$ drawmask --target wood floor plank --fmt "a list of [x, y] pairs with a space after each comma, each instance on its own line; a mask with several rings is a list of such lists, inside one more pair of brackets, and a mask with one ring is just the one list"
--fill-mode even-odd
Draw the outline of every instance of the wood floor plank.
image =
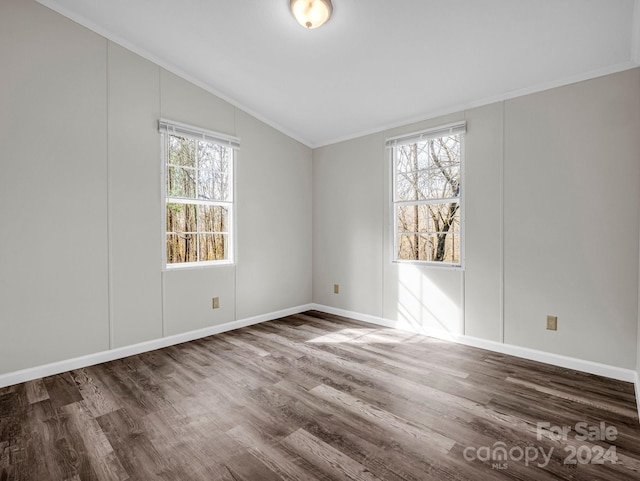
[[402, 437], [406, 437], [419, 444], [423, 445], [425, 449], [439, 451], [444, 454], [448, 453], [455, 443], [455, 441], [433, 431], [426, 426], [417, 426], [412, 423], [393, 414], [366, 403], [348, 394], [337, 390], [325, 385], [322, 385], [315, 388], [310, 391], [313, 395], [332, 403], [338, 404], [343, 407], [356, 416], [362, 416], [366, 418], [368, 422], [383, 425], [390, 432], [394, 432], [399, 433]]
[[44, 383], [53, 407], [55, 408], [83, 400], [82, 396], [77, 387], [70, 372], [60, 374], [44, 378]]
[[602, 410], [605, 410], [628, 417], [632, 417], [638, 412], [629, 406], [619, 407], [612, 403], [600, 404], [592, 398], [576, 393], [570, 393], [565, 390], [563, 390], [545, 386], [538, 383], [534, 383], [511, 377], [507, 377], [506, 381], [512, 383], [516, 383], [533, 389], [539, 392], [589, 406], [592, 406]]
[[89, 409], [94, 418], [110, 412], [116, 411], [121, 407], [118, 402], [109, 390], [96, 378], [92, 377], [86, 369], [79, 369], [70, 372], [78, 388], [86, 407]]
[[303, 457], [313, 464], [318, 466], [326, 472], [333, 479], [342, 480], [375, 481], [380, 479], [371, 473], [363, 466], [329, 445], [318, 439], [302, 429], [298, 429], [282, 441], [284, 443]]
[[125, 408], [101, 416], [96, 419], [126, 472], [130, 477], [136, 479], [159, 480], [163, 479], [162, 473], [172, 471], [172, 467], [162, 455], [158, 452], [150, 441], [144, 427], [142, 418], [134, 418]]
[[67, 416], [67, 426], [70, 432], [74, 432], [82, 439], [86, 456], [98, 481], [126, 481], [129, 477], [120, 462], [110, 443], [106, 437], [100, 426], [92, 415], [84, 401], [66, 405], [60, 408], [60, 412]]
[[279, 447], [250, 426], [238, 425], [226, 433], [245, 447], [245, 449], [267, 466], [284, 480], [289, 481], [295, 481], [303, 479], [310, 481], [328, 481], [330, 478], [319, 470], [312, 464], [305, 461], [302, 457], [295, 455], [290, 455]]
[[232, 476], [232, 479], [239, 481], [251, 481], [259, 479], [266, 481], [280, 481], [282, 478], [249, 452], [245, 452], [227, 461], [224, 465]]
[[[74, 477], [94, 481], [98, 480], [88, 459], [84, 454], [86, 449], [84, 442], [78, 432], [69, 422], [69, 415], [60, 409], [55, 409], [53, 415], [44, 421], [46, 428], [45, 435], [45, 439], [50, 440], [51, 453], [49, 457], [51, 458], [51, 466], [55, 465], [61, 470], [63, 479], [73, 479]], [[70, 403], [63, 405], [67, 407]]]
[[55, 447], [47, 422], [51, 418], [56, 416], [55, 410], [51, 407], [51, 403], [48, 399], [37, 403], [31, 404], [22, 419], [22, 433], [26, 446], [27, 458], [21, 467], [21, 474], [16, 476], [15, 479], [62, 479], [63, 473], [56, 460]]
[[32, 404], [49, 399], [49, 394], [45, 386], [43, 379], [38, 379], [26, 382], [25, 386], [27, 398], [29, 403]]

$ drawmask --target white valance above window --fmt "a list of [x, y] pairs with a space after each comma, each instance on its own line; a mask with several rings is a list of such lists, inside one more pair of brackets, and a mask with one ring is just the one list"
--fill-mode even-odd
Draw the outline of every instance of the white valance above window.
[[452, 135], [460, 134], [466, 132], [466, 121], [464, 121], [440, 126], [435, 128], [398, 136], [387, 139], [385, 143], [387, 148], [391, 148], [404, 145], [411, 144], [427, 140]]
[[176, 122], [163, 119], [159, 119], [159, 131], [162, 133], [167, 133], [187, 137], [198, 140], [202, 140], [226, 146], [235, 149], [240, 149], [240, 139], [229, 135], [207, 130]]

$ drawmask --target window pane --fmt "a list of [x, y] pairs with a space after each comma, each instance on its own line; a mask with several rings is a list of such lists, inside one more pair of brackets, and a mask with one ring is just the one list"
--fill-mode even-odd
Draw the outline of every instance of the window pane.
[[215, 200], [226, 201], [232, 201], [231, 194], [231, 190], [229, 180], [229, 175], [226, 173], [216, 173], [214, 181], [214, 196]]
[[459, 219], [460, 211], [458, 202], [452, 202], [454, 203], [431, 204], [427, 206], [428, 214], [426, 218], [428, 222], [428, 226], [426, 230], [433, 232], [445, 232], [451, 230], [459, 230]]
[[220, 145], [201, 141], [199, 144], [200, 151], [199, 164], [199, 198], [209, 200], [230, 200], [229, 177], [228, 173], [229, 167], [229, 158], [230, 154], [228, 148]]
[[397, 207], [398, 250], [397, 255], [399, 260], [421, 260], [439, 262], [460, 263], [460, 215], [459, 202], [447, 203], [424, 205], [405, 205]]
[[446, 198], [459, 197], [460, 183], [460, 137], [456, 135], [433, 139], [425, 143], [425, 147], [428, 151], [429, 159], [428, 169], [429, 175], [429, 180], [426, 192], [427, 198]]
[[423, 191], [425, 198], [429, 199], [448, 198], [452, 198], [459, 197], [459, 192], [460, 188], [459, 181], [459, 167], [443, 167], [442, 169], [438, 168], [428, 170], [430, 171]]
[[167, 234], [166, 250], [167, 252], [167, 263], [172, 264], [170, 263], [197, 262], [197, 251], [196, 234], [184, 234]]
[[396, 191], [395, 201], [401, 201], [422, 200], [435, 199], [454, 198], [459, 197], [460, 187], [459, 177], [460, 175], [460, 170], [459, 166], [440, 169], [436, 167], [423, 170], [406, 173], [398, 173], [396, 177], [395, 193]]
[[459, 231], [450, 231], [446, 236], [443, 255], [443, 262], [460, 263], [460, 235]]
[[400, 235], [398, 239], [398, 249], [397, 258], [401, 260], [426, 260], [421, 258], [419, 250], [421, 234], [413, 234], [411, 235]]
[[399, 147], [396, 157], [395, 199], [401, 201], [459, 197], [460, 187], [460, 138], [456, 135], [426, 141]]
[[204, 233], [220, 233], [218, 232], [224, 233], [228, 232], [228, 223], [229, 209], [221, 206], [204, 206], [198, 206], [199, 222], [199, 232]]
[[396, 171], [399, 173], [406, 173], [426, 169], [429, 164], [428, 147], [427, 142], [420, 142], [418, 143], [405, 145], [398, 147]]
[[167, 169], [167, 190], [166, 195], [169, 197], [189, 198], [193, 199], [196, 198], [196, 191], [195, 170], [178, 167], [170, 166]]
[[398, 174], [396, 180], [396, 200], [400, 201], [423, 200], [427, 198], [427, 192], [429, 179], [426, 171], [411, 171], [413, 172], [401, 173]]
[[198, 198], [205, 200], [215, 200], [214, 193], [215, 171], [214, 173], [215, 155], [214, 144], [208, 142], [200, 141], [198, 143], [199, 154], [198, 163]]
[[453, 203], [402, 205], [397, 207], [397, 222], [398, 232], [434, 232], [446, 231], [452, 229], [459, 229], [459, 202], [451, 202]]
[[404, 205], [398, 207], [397, 211], [398, 215], [398, 219], [397, 224], [398, 228], [398, 232], [425, 232], [428, 227], [428, 214], [429, 210], [427, 205]]
[[395, 200], [403, 201], [410, 200], [417, 200], [412, 189], [412, 179], [407, 176], [406, 174], [398, 173], [395, 179]]
[[199, 234], [200, 250], [200, 261], [227, 260], [227, 244], [228, 234]]
[[220, 172], [227, 172], [229, 160], [229, 148], [225, 146], [210, 142], [204, 141], [199, 141], [198, 145], [199, 151], [199, 168], [202, 169], [214, 170]]
[[460, 236], [459, 231], [450, 231], [445, 233], [427, 233], [403, 234], [398, 237], [398, 249], [397, 258], [400, 260], [415, 260], [439, 262], [452, 263], [460, 263]]
[[166, 205], [166, 227], [167, 233], [172, 232], [176, 233], [193, 232], [197, 232], [196, 205], [170, 203]]
[[224, 173], [214, 173], [210, 171], [200, 171], [198, 179], [198, 199], [214, 201], [230, 201], [230, 193], [228, 175]]
[[198, 194], [197, 198], [201, 200], [215, 200], [214, 191], [214, 180], [215, 176], [213, 172], [209, 170], [200, 170], [198, 173], [198, 183], [197, 181]]
[[168, 164], [196, 168], [196, 141], [173, 135], [169, 135], [168, 154]]

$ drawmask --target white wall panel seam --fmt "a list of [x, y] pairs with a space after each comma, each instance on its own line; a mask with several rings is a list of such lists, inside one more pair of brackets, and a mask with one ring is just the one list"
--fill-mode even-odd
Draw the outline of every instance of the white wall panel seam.
[[506, 140], [505, 130], [506, 122], [505, 116], [506, 112], [505, 106], [506, 102], [502, 100], [501, 131], [502, 137], [499, 168], [499, 180], [500, 190], [499, 194], [500, 224], [499, 229], [500, 233], [499, 242], [499, 260], [500, 264], [499, 269], [499, 297], [500, 301], [499, 310], [499, 339], [501, 343], [505, 343], [505, 248], [505, 162], [506, 154], [505, 150]]
[[114, 311], [114, 301], [113, 296], [114, 292], [113, 281], [113, 262], [112, 207], [111, 203], [112, 199], [111, 192], [112, 185], [111, 180], [110, 123], [110, 90], [111, 86], [110, 79], [110, 41], [105, 39], [106, 46], [105, 51], [105, 60], [106, 66], [105, 70], [106, 80], [105, 105], [106, 115], [105, 135], [106, 139], [106, 198], [107, 210], [106, 214], [107, 222], [106, 228], [107, 232], [107, 296], [108, 342], [109, 349], [113, 349], [115, 340], [114, 323], [113, 315]]

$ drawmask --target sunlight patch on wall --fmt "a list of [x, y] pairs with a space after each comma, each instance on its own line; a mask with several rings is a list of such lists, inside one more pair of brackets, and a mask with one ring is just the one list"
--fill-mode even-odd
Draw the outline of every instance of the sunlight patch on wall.
[[459, 279], [459, 273], [446, 270], [434, 270], [411, 264], [398, 264], [398, 273], [397, 327], [427, 334], [436, 332], [441, 336], [453, 338], [456, 334], [463, 334], [462, 315], [462, 309], [459, 295], [460, 283], [456, 282], [442, 282], [445, 278], [453, 276]]

